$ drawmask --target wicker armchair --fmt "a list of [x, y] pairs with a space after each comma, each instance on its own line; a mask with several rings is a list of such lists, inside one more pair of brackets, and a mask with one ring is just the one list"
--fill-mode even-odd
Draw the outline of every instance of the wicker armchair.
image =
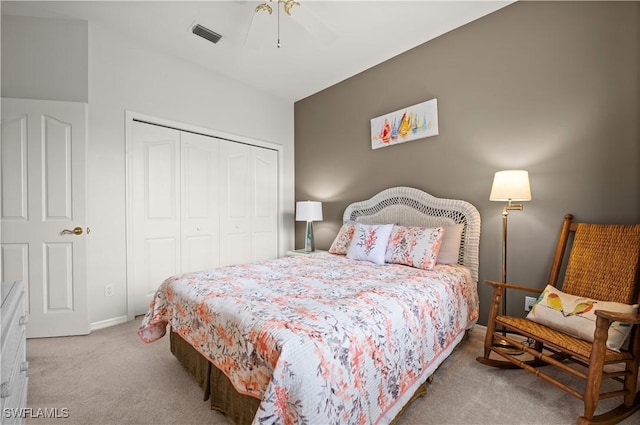
[[[580, 424], [599, 423], [612, 424], [620, 421], [640, 409], [640, 393], [638, 389], [638, 371], [640, 364], [640, 314], [608, 312], [594, 308], [596, 318], [593, 342], [589, 342], [525, 318], [498, 315], [503, 290], [510, 289], [541, 293], [543, 289], [534, 289], [506, 283], [485, 281], [494, 287], [483, 356], [476, 358], [482, 364], [506, 368], [522, 368], [584, 401], [584, 414], [576, 420]], [[570, 254], [561, 288], [561, 292], [595, 300], [631, 304], [640, 301], [639, 259], [640, 255], [640, 226], [572, 223], [573, 215], [567, 214], [564, 219], [547, 284], [555, 287], [560, 276], [567, 245], [571, 245]], [[632, 327], [627, 343], [618, 351], [607, 348], [609, 327], [614, 321], [625, 323]], [[563, 371], [586, 380], [583, 393], [567, 385], [558, 378], [542, 371], [539, 366], [553, 365]], [[622, 404], [607, 412], [595, 415], [599, 400], [612, 397], [623, 397]], [[601, 393], [602, 379], [612, 379], [618, 382], [619, 390]], [[507, 341], [513, 347], [506, 347], [502, 344], [494, 344], [495, 338]]]

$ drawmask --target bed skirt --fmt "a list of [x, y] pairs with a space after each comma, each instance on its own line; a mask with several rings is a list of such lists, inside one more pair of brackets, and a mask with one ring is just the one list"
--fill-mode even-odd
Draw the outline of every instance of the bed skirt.
[[[191, 375], [202, 389], [204, 401], [210, 399], [211, 409], [221, 412], [235, 425], [249, 425], [253, 421], [261, 401], [256, 398], [237, 392], [225, 374], [216, 367], [178, 334], [172, 331], [169, 336], [171, 347], [171, 352]], [[427, 382], [423, 382], [415, 392], [409, 401], [393, 420], [391, 424], [395, 424], [409, 406], [418, 398], [427, 393]]]
[[[237, 392], [225, 374], [216, 367], [178, 334], [172, 331], [169, 336], [171, 347], [171, 352], [191, 375], [202, 389], [204, 400], [210, 399], [211, 410], [216, 410], [222, 413], [235, 425], [249, 425], [253, 421], [261, 401], [256, 398]], [[425, 381], [415, 392], [409, 401], [392, 421], [390, 425], [395, 425], [398, 420], [414, 401], [427, 393], [427, 382]]]
[[[170, 348], [172, 353], [184, 367], [194, 378], [203, 391], [205, 401], [210, 398], [210, 405], [212, 410], [221, 411], [234, 425], [248, 425], [252, 423], [261, 401], [253, 397], [241, 394], [237, 392], [225, 374], [212, 364], [179, 335], [171, 330], [170, 335]], [[418, 398], [426, 393], [427, 381], [419, 386], [410, 400], [390, 423], [395, 424], [409, 406]]]
[[203, 391], [205, 400], [210, 399], [210, 405], [212, 410], [220, 411], [236, 425], [251, 424], [260, 404], [260, 400], [250, 396], [241, 394], [237, 392], [225, 374], [212, 364], [179, 335], [171, 330], [170, 335], [170, 342], [171, 352], [194, 378]]

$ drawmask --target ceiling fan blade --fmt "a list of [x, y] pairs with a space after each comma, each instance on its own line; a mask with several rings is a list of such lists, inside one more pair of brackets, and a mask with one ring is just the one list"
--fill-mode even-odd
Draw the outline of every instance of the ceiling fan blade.
[[323, 23], [322, 19], [313, 11], [313, 7], [311, 2], [301, 2], [299, 7], [292, 9], [291, 16], [300, 27], [309, 34], [313, 39], [318, 41], [325, 45], [329, 45], [335, 42], [338, 38], [337, 33], [332, 30], [327, 24]]
[[273, 14], [270, 14], [264, 11], [255, 11], [252, 9], [252, 15], [243, 44], [246, 47], [257, 49], [264, 47], [269, 43], [274, 43], [277, 41], [270, 36], [277, 37], [277, 28], [274, 23], [278, 23], [274, 19]]

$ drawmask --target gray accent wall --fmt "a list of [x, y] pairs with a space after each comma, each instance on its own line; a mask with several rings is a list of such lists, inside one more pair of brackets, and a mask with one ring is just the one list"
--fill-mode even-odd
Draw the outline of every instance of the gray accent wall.
[[[480, 323], [486, 323], [490, 291], [483, 279], [501, 280], [501, 203], [488, 201], [494, 172], [507, 169], [528, 169], [533, 199], [523, 209], [509, 214], [508, 251], [508, 281], [544, 288], [563, 214], [572, 212], [578, 220], [623, 223], [640, 223], [640, 2], [517, 2], [485, 17], [461, 27], [305, 99], [295, 103], [295, 138], [296, 200], [316, 200], [324, 202], [324, 220], [314, 224], [317, 249], [327, 249], [340, 228], [343, 209], [353, 201], [365, 199], [391, 186], [413, 186], [439, 197], [469, 200], [480, 210], [482, 221], [479, 288], [481, 304]], [[440, 135], [375, 150], [370, 149], [370, 119], [437, 97]], [[509, 314], [524, 315], [524, 293], [509, 291]], [[296, 223], [296, 247], [303, 247], [304, 223]]]

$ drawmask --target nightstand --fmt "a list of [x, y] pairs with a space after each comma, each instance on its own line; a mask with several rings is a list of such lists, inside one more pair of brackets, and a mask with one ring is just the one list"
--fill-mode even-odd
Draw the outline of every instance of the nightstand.
[[327, 252], [324, 250], [320, 250], [316, 249], [315, 251], [309, 252], [308, 252], [303, 249], [299, 249], [297, 250], [290, 250], [285, 253], [285, 256], [289, 257], [293, 256], [304, 255], [310, 255], [321, 252]]

